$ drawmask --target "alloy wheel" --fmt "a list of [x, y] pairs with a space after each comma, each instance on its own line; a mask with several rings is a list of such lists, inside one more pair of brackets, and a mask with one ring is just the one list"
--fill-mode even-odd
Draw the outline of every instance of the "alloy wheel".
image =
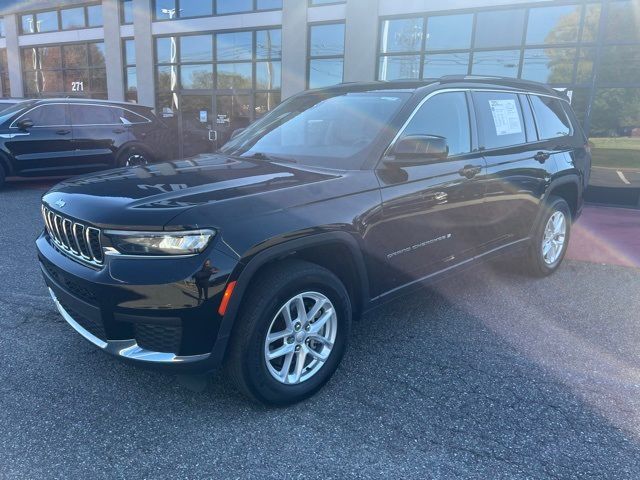
[[548, 265], [553, 265], [560, 258], [565, 244], [567, 229], [566, 215], [560, 211], [555, 211], [548, 220], [544, 232], [542, 242], [542, 254], [544, 262]]

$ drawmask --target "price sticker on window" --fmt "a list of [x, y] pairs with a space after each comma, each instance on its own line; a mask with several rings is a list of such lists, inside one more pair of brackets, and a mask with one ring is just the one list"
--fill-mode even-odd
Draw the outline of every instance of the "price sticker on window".
[[515, 100], [511, 99], [505, 100], [489, 100], [489, 103], [492, 114], [497, 136], [522, 133], [522, 127], [519, 114], [516, 105]]

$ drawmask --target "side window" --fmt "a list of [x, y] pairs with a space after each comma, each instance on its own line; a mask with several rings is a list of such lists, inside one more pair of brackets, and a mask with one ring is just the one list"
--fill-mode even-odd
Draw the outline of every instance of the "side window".
[[487, 149], [499, 148], [526, 143], [525, 126], [520, 103], [517, 94], [494, 92], [474, 92], [473, 96], [476, 113], [481, 146]]
[[131, 124], [149, 123], [148, 119], [142, 116], [127, 109], [119, 108], [114, 108], [114, 112], [115, 111], [118, 118], [118, 122], [126, 125]]
[[31, 119], [36, 127], [59, 126], [63, 126], [68, 124], [66, 117], [66, 109], [64, 104], [52, 104], [50, 105], [43, 105], [35, 108], [21, 117], [22, 118], [27, 118]]
[[559, 100], [549, 97], [543, 97], [532, 95], [530, 97], [535, 117], [539, 138], [543, 140], [571, 135], [571, 127], [570, 122]]
[[109, 107], [96, 105], [74, 104], [69, 104], [72, 125], [111, 125], [120, 123], [115, 114], [115, 109]]
[[431, 135], [445, 137], [449, 148], [449, 155], [456, 155], [470, 152], [471, 140], [468, 107], [465, 92], [447, 92], [438, 94], [428, 99], [418, 110], [405, 129], [402, 135]]

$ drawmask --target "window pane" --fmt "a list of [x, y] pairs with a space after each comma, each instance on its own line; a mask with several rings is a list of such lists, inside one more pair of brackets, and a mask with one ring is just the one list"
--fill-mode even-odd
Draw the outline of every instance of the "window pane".
[[67, 68], [87, 67], [89, 59], [88, 58], [87, 46], [83, 44], [79, 45], [67, 45], [62, 47], [63, 51], [64, 66]]
[[34, 33], [35, 31], [35, 20], [34, 15], [29, 14], [27, 15], [22, 15], [21, 18], [21, 29], [23, 33]]
[[159, 66], [156, 68], [157, 88], [158, 91], [172, 91], [177, 89], [177, 66]]
[[310, 56], [344, 55], [344, 40], [345, 24], [329, 24], [327, 25], [315, 25], [311, 26], [310, 43]]
[[528, 44], [556, 44], [561, 43], [576, 42], [578, 38], [578, 32], [582, 8], [581, 6], [559, 6], [557, 7], [534, 8], [529, 11], [529, 17], [526, 40]]
[[210, 64], [205, 64], [201, 65], [181, 65], [180, 76], [181, 85], [183, 89], [213, 89], [213, 66]]
[[66, 29], [81, 28], [85, 27], [84, 8], [80, 7], [81, 8], [77, 8], [67, 9], [61, 10], [61, 15], [62, 29]]
[[310, 60], [309, 73], [309, 88], [318, 88], [332, 85], [340, 83], [343, 81], [343, 59], [316, 59], [314, 60]]
[[92, 43], [88, 44], [90, 65], [94, 67], [105, 67], [105, 58], [104, 43], [100, 42], [101, 43]]
[[158, 93], [156, 101], [156, 112], [164, 118], [172, 118], [178, 109], [178, 99], [177, 94], [173, 93]]
[[478, 119], [478, 125], [482, 146], [488, 149], [520, 144], [526, 142], [522, 112], [517, 95], [508, 93], [492, 92], [474, 92], [474, 102]]
[[44, 105], [36, 108], [28, 113], [28, 117], [33, 121], [35, 126], [59, 126], [67, 124], [66, 117], [66, 110], [65, 105], [57, 104], [53, 104], [51, 105]]
[[550, 139], [569, 135], [571, 130], [570, 124], [566, 114], [563, 110], [561, 103], [557, 100], [549, 97], [542, 97], [531, 95], [530, 98], [535, 116], [537, 128], [540, 139]]
[[6, 32], [5, 27], [4, 18], [0, 18], [0, 37], [6, 37]]
[[586, 4], [585, 17], [583, 26], [582, 37], [581, 37], [583, 42], [594, 42], [597, 38], [597, 33], [599, 29], [601, 10], [601, 4]]
[[216, 13], [220, 15], [221, 14], [226, 14], [239, 12], [250, 11], [253, 9], [252, 0], [216, 0]]
[[346, 0], [311, 0], [311, 5], [316, 6], [314, 5], [319, 5], [335, 3], [345, 3]]
[[597, 79], [599, 84], [611, 84], [616, 83], [621, 84], [640, 83], [640, 48], [637, 46], [609, 46], [602, 49], [601, 65], [599, 70]]
[[475, 47], [481, 48], [488, 47], [499, 47], [520, 45], [522, 42], [522, 38], [524, 23], [525, 10], [505, 10], [501, 11], [481, 12], [477, 13], [477, 19], [475, 41]]
[[381, 43], [380, 48], [381, 53], [400, 52], [411, 52], [421, 50], [423, 31], [423, 18], [412, 18], [410, 19], [386, 20], [382, 23], [381, 32]]
[[509, 77], [517, 77], [519, 64], [520, 50], [503, 50], [505, 51], [474, 52], [473, 57], [472, 73], [479, 75], [493, 75]]
[[280, 58], [282, 53], [281, 30], [279, 29], [274, 29], [270, 30], [256, 31], [256, 58]]
[[243, 88], [252, 89], [252, 63], [231, 63], [229, 64], [217, 64], [217, 89]]
[[449, 149], [449, 155], [455, 155], [470, 152], [470, 129], [468, 109], [465, 92], [450, 92], [436, 95], [425, 102], [412, 119], [405, 130], [403, 135], [432, 135], [446, 138]]
[[159, 20], [163, 20], [176, 18], [177, 14], [176, 5], [176, 0], [155, 0], [155, 18]]
[[71, 69], [66, 69], [64, 72], [64, 91], [69, 93], [82, 92], [89, 89], [89, 69], [81, 69], [77, 70]]
[[538, 81], [544, 83], [571, 83], [573, 78], [573, 73], [576, 54], [576, 49], [572, 48], [559, 48], [549, 49], [531, 49], [525, 50], [524, 54], [522, 74], [523, 79]]
[[133, 23], [133, 0], [122, 0], [122, 24], [129, 24]]
[[450, 53], [448, 54], [427, 54], [424, 59], [423, 78], [438, 78], [445, 75], [467, 74], [469, 61], [469, 53]]
[[127, 67], [125, 70], [125, 88], [126, 92], [137, 91], [137, 74], [136, 67]]
[[106, 69], [91, 69], [90, 72], [90, 88], [92, 92], [107, 92], [106, 77]]
[[180, 10], [179, 15], [181, 18], [202, 16], [211, 16], [213, 13], [213, 4], [212, 0], [180, 0]]
[[631, 1], [613, 1], [609, 3], [609, 9], [607, 23], [605, 31], [605, 37], [606, 41], [621, 41], [625, 42], [636, 41], [640, 41], [640, 29], [638, 25], [639, 13], [638, 4]]
[[36, 23], [38, 32], [58, 31], [58, 20], [57, 11], [49, 11], [47, 12], [41, 12], [36, 14]]
[[266, 90], [281, 89], [281, 65], [279, 61], [277, 62], [256, 62], [256, 89]]
[[186, 36], [180, 37], [180, 62], [201, 62], [212, 61], [213, 57], [212, 35], [198, 35], [192, 36]]
[[84, 105], [70, 104], [69, 107], [70, 116], [72, 125], [106, 125], [119, 123], [115, 114], [116, 109], [112, 108], [92, 105]]
[[594, 62], [596, 51], [595, 47], [584, 47], [580, 49], [578, 60], [576, 79], [576, 83], [589, 83], [592, 78]]
[[415, 79], [419, 78], [420, 72], [420, 56], [416, 55], [409, 56], [384, 56], [380, 58], [378, 80]]
[[98, 27], [103, 25], [102, 9], [102, 5], [93, 5], [87, 7], [87, 13], [88, 25], [91, 27]]
[[271, 92], [267, 93], [255, 93], [255, 104], [254, 106], [255, 116], [257, 118], [263, 115], [272, 109], [280, 103], [281, 96], [279, 92]]
[[40, 47], [35, 49], [34, 68], [43, 69], [53, 69], [62, 67], [61, 47], [57, 46], [53, 46], [51, 47]]
[[217, 34], [216, 39], [217, 44], [216, 48], [217, 58], [218, 61], [229, 60], [250, 60], [252, 57], [252, 32], [235, 32], [233, 33]]
[[162, 37], [160, 38], [156, 38], [156, 63], [177, 63], [177, 42], [176, 37]]
[[467, 14], [465, 15], [437, 16], [428, 18], [427, 28], [426, 45], [427, 50], [447, 49], [448, 50], [469, 48], [471, 42], [473, 14]]
[[135, 42], [132, 38], [124, 41], [124, 56], [125, 56], [124, 60], [126, 65], [135, 65], [136, 63]]
[[257, 0], [257, 9], [259, 10], [278, 9], [282, 9], [282, 0]]
[[219, 118], [222, 117], [229, 126], [231, 131], [237, 128], [248, 127], [248, 119], [250, 119], [250, 97], [247, 95], [236, 95], [234, 96], [216, 96], [216, 113]]

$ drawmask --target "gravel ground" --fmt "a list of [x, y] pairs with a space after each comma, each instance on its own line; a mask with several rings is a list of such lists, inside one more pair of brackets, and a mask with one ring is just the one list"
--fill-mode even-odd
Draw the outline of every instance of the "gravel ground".
[[355, 324], [349, 350], [334, 379], [313, 399], [287, 409], [269, 409], [249, 403], [219, 374], [208, 377], [177, 377], [124, 365], [94, 348], [71, 330], [54, 309], [39, 273], [33, 242], [40, 229], [39, 198], [47, 186], [23, 182], [0, 192], [0, 430], [0, 478], [355, 478], [640, 478], [640, 314], [640, 270], [569, 261], [552, 277], [537, 281], [485, 266], [384, 306]]

